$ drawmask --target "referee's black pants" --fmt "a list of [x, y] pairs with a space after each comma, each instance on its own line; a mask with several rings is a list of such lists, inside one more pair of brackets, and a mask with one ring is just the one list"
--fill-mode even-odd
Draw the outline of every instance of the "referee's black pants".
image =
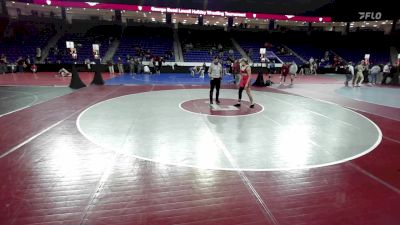
[[210, 81], [210, 92], [209, 96], [211, 105], [213, 102], [213, 97], [214, 87], [216, 90], [216, 100], [218, 103], [219, 99], [219, 93], [221, 81], [221, 78], [211, 78]]

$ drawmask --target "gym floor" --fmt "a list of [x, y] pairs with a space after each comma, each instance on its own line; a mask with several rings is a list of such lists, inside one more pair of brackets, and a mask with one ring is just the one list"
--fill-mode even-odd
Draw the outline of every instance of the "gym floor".
[[[293, 86], [273, 84], [271, 87], [252, 88], [256, 106], [251, 110], [245, 92], [240, 109], [232, 106], [237, 100], [237, 90], [230, 76], [224, 78], [220, 96], [221, 104], [209, 106], [207, 78], [192, 77], [188, 74], [137, 75], [111, 76], [105, 73], [106, 86], [90, 86], [74, 91], [67, 87], [70, 78], [60, 78], [51, 73], [0, 75], [0, 173], [2, 178], [0, 188], [0, 224], [80, 224], [245, 225], [292, 225], [296, 224], [319, 225], [398, 225], [400, 218], [400, 88], [389, 86], [350, 88], [343, 87], [343, 77], [334, 75], [298, 76]], [[92, 73], [80, 73], [82, 80], [88, 84], [92, 78]], [[272, 79], [276, 84], [280, 78], [275, 74]]]

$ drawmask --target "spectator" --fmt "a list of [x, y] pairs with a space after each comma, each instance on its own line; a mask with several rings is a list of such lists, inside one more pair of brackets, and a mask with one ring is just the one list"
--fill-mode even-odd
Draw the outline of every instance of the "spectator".
[[303, 63], [300, 67], [300, 69], [299, 74], [304, 75], [305, 75], [305, 73], [306, 63]]
[[289, 67], [287, 63], [284, 63], [281, 68], [281, 72], [280, 85], [285, 84], [287, 75], [288, 75], [289, 71]]
[[136, 63], [136, 59], [132, 58], [130, 58], [129, 63], [129, 70], [131, 75], [135, 74], [135, 69], [137, 64]]
[[297, 64], [293, 61], [289, 68], [289, 73], [291, 77], [291, 85], [293, 85], [293, 81], [296, 76], [298, 69], [298, 68]]
[[21, 57], [19, 57], [16, 62], [17, 66], [17, 71], [21, 73], [24, 72], [24, 67], [26, 67], [25, 60]]
[[0, 72], [1, 74], [5, 74], [7, 71], [7, 64], [8, 64], [6, 56], [3, 53], [0, 58]]
[[309, 61], [310, 65], [310, 74], [318, 75], [317, 74], [317, 70], [318, 64], [316, 60], [315, 61], [313, 57], [311, 57]]
[[25, 61], [26, 65], [30, 65], [31, 64], [31, 60], [29, 55], [27, 56]]
[[32, 64], [30, 67], [30, 68], [32, 72], [32, 73], [36, 73], [37, 72], [37, 68], [36, 64]]
[[120, 75], [124, 74], [124, 67], [123, 62], [121, 58], [122, 57], [118, 57], [117, 65], [118, 71]]
[[88, 70], [92, 69], [91, 68], [91, 63], [90, 59], [85, 59], [85, 61], [84, 62], [87, 67]]
[[113, 75], [114, 75], [114, 65], [111, 59], [107, 61], [108, 69], [110, 74]]
[[41, 48], [37, 47], [36, 50], [36, 62], [39, 62], [42, 56], [41, 52]]
[[229, 53], [228, 51], [230, 57], [233, 57], [234, 56], [234, 52], [233, 49], [229, 49]]
[[370, 84], [375, 85], [376, 85], [377, 77], [378, 75], [381, 71], [381, 69], [379, 65], [374, 65], [370, 70], [371, 77]]
[[219, 52], [223, 52], [223, 46], [220, 44], [218, 44], [218, 50]]
[[386, 83], [387, 77], [391, 77], [390, 74], [391, 76], [390, 70], [391, 72], [391, 65], [392, 64], [388, 63], [383, 67], [383, 77], [381, 83], [383, 85], [387, 84]]
[[365, 83], [369, 83], [369, 74], [370, 70], [369, 68], [370, 64], [369, 62], [364, 60], [364, 67], [363, 76], [364, 78], [363, 82]]
[[269, 69], [268, 73], [271, 74], [275, 74], [276, 70], [275, 66], [275, 62], [274, 60], [270, 60], [268, 64], [268, 69]]
[[204, 67], [202, 66], [195, 66], [190, 68], [191, 75], [193, 78], [195, 74], [199, 74], [200, 76], [198, 77], [203, 78], [204, 78]]
[[63, 68], [58, 71], [58, 75], [62, 77], [71, 77], [72, 75], [73, 74], [64, 68]]
[[345, 72], [346, 78], [345, 85], [347, 88], [349, 81], [354, 79], [354, 67], [352, 63], [353, 62], [349, 62], [346, 68]]
[[156, 73], [155, 72], [155, 67], [154, 69], [155, 65], [154, 58], [152, 57], [149, 62], [149, 64], [150, 74]]
[[[324, 58], [325, 61], [329, 61], [329, 51], [325, 51]], [[335, 57], [336, 59], [336, 56]]]
[[353, 78], [353, 87], [360, 87], [360, 84], [363, 82], [364, 78], [363, 71], [364, 73], [365, 67], [364, 65], [365, 63], [363, 59], [356, 67], [356, 72], [357, 70], [356, 75], [354, 80]]
[[162, 66], [164, 59], [161, 57], [157, 57], [156, 66], [157, 74], [160, 74]]
[[139, 74], [143, 73], [142, 72], [143, 67], [142, 58], [138, 58], [137, 61], [137, 73]]

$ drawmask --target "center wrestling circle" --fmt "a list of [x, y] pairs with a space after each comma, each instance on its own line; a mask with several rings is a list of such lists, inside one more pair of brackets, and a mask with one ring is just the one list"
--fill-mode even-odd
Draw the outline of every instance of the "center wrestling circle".
[[104, 148], [141, 159], [171, 165], [224, 170], [266, 171], [312, 168], [337, 164], [360, 157], [370, 152], [380, 143], [382, 136], [380, 129], [370, 120], [362, 115], [338, 105], [293, 95], [258, 91], [253, 91], [256, 106], [253, 110], [248, 107], [249, 103], [245, 100], [239, 110], [231, 107], [236, 102], [237, 90], [223, 89], [220, 94], [221, 103], [210, 108], [207, 98], [209, 89], [175, 89], [137, 93], [114, 98], [95, 104], [81, 113], [77, 120], [78, 130], [90, 141]]
[[209, 115], [214, 116], [243, 116], [255, 114], [262, 112], [265, 109], [259, 104], [255, 103], [254, 108], [250, 108], [250, 102], [246, 101], [241, 101], [241, 106], [237, 107], [233, 106], [238, 102], [234, 99], [221, 98], [219, 104], [213, 103], [215, 104], [210, 105], [210, 101], [207, 99], [198, 99], [186, 101], [181, 103], [180, 106], [183, 110], [194, 113]]

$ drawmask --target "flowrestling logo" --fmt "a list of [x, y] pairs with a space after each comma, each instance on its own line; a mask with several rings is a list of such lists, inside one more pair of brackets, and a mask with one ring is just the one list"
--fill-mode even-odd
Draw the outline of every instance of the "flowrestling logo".
[[382, 18], [382, 13], [380, 12], [358, 12], [360, 16], [359, 19], [362, 20], [378, 20]]

